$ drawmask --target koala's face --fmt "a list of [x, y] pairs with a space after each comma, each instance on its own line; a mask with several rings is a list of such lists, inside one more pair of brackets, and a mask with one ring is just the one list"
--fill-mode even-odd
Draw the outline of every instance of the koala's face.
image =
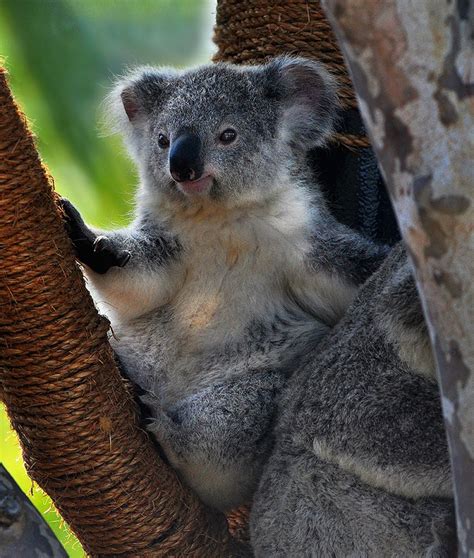
[[127, 115], [126, 128], [130, 148], [141, 169], [147, 187], [175, 198], [191, 201], [208, 197], [229, 204], [262, 199], [278, 187], [280, 178], [287, 172], [296, 153], [303, 152], [320, 143], [331, 130], [337, 102], [334, 85], [331, 79], [318, 64], [303, 59], [279, 58], [265, 66], [247, 67], [219, 64], [178, 73], [149, 68], [140, 70], [118, 86], [122, 113]]

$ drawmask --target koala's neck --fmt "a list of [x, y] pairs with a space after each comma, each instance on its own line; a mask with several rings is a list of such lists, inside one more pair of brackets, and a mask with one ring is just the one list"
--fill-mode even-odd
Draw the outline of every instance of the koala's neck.
[[295, 241], [304, 243], [310, 234], [313, 219], [314, 195], [301, 184], [296, 184], [289, 182], [265, 198], [245, 198], [236, 203], [226, 203], [210, 199], [177, 201], [164, 196], [155, 202], [153, 212], [158, 220], [165, 223], [183, 242], [193, 244], [198, 236], [209, 234], [207, 242], [218, 241], [226, 234], [232, 234], [235, 238], [259, 243], [265, 239], [271, 239], [277, 243], [289, 241], [293, 244]]
[[310, 190], [303, 181], [289, 180], [269, 196], [229, 207], [209, 199], [198, 203], [181, 204], [166, 199], [158, 200], [155, 206], [146, 203], [146, 220], [154, 218], [177, 238], [183, 250], [179, 264], [185, 272], [185, 287], [192, 293], [191, 300], [202, 297], [202, 292], [216, 290], [220, 299], [233, 300], [238, 307], [248, 305], [249, 285], [252, 285], [253, 298], [261, 302], [263, 314], [270, 300], [284, 300], [288, 295], [301, 310], [326, 324], [335, 324], [355, 294], [355, 285], [345, 279], [345, 275], [331, 268], [332, 253], [324, 240], [317, 245], [322, 252], [316, 270], [310, 263], [314, 246], [314, 232], [332, 223], [327, 209], [318, 191]]

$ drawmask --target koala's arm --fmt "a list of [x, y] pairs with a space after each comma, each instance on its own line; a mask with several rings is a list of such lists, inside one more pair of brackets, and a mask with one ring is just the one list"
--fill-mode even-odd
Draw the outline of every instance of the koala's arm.
[[[341, 413], [331, 423], [330, 427], [315, 433], [312, 449], [319, 458], [339, 465], [342, 469], [357, 475], [366, 483], [409, 498], [432, 497], [452, 497], [452, 485], [449, 458], [439, 404], [435, 390], [420, 390], [415, 397], [412, 391], [416, 386], [406, 387], [411, 391], [405, 396], [401, 393], [405, 388], [397, 382], [392, 385], [387, 383], [383, 390], [368, 390], [363, 397], [355, 391], [346, 395], [356, 401], [360, 398], [360, 408], [355, 410], [354, 415]], [[421, 405], [417, 405], [417, 399], [425, 402]], [[319, 412], [327, 412], [323, 405]]]
[[385, 259], [390, 250], [388, 246], [377, 244], [338, 222], [324, 209], [319, 208], [319, 216], [315, 221], [309, 245], [304, 255], [304, 274], [297, 270], [289, 282], [290, 291], [300, 305], [328, 326], [333, 326], [340, 320], [353, 300], [360, 286], [375, 272]]
[[150, 408], [152, 416], [148, 428], [162, 447], [171, 464], [177, 469], [187, 484], [193, 488], [204, 502], [219, 509], [227, 510], [250, 501], [272, 446], [272, 426], [277, 406], [278, 396], [286, 379], [281, 372], [256, 371], [244, 376], [236, 377], [205, 389], [179, 402], [166, 412], [162, 410], [157, 400], [150, 394], [141, 399]]
[[158, 225], [144, 220], [129, 228], [107, 232], [88, 227], [77, 210], [68, 200], [62, 199], [61, 204], [65, 214], [66, 229], [73, 244], [77, 259], [84, 265], [85, 272], [99, 300], [119, 312], [128, 313], [132, 308], [135, 313], [147, 312], [148, 306], [152, 308], [157, 306], [168, 297], [174, 283], [170, 275], [170, 265], [180, 252], [179, 242]]
[[311, 240], [311, 247], [308, 257], [308, 262], [314, 271], [325, 270], [349, 284], [359, 287], [378, 269], [390, 251], [390, 247], [375, 242], [335, 220], [326, 210], [320, 210]]

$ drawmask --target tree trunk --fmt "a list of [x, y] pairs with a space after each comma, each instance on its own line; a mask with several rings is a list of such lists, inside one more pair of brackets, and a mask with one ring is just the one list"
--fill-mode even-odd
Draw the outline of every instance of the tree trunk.
[[474, 5], [467, 0], [441, 2], [398, 0], [367, 0], [324, 0], [324, 6], [345, 54], [359, 99], [361, 111], [387, 184], [403, 237], [411, 256], [437, 362], [443, 409], [453, 469], [459, 549], [459, 556], [473, 556], [474, 550], [474, 338], [472, 325], [474, 321], [472, 279], [474, 275], [473, 238], [474, 217], [472, 208], [474, 136]]

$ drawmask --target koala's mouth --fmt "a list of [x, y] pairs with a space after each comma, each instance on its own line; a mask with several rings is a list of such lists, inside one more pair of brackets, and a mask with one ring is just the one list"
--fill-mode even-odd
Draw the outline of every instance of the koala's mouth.
[[208, 193], [213, 183], [214, 177], [209, 174], [206, 174], [198, 179], [189, 181], [181, 181], [176, 183], [178, 187], [183, 193], [188, 194], [203, 194]]

